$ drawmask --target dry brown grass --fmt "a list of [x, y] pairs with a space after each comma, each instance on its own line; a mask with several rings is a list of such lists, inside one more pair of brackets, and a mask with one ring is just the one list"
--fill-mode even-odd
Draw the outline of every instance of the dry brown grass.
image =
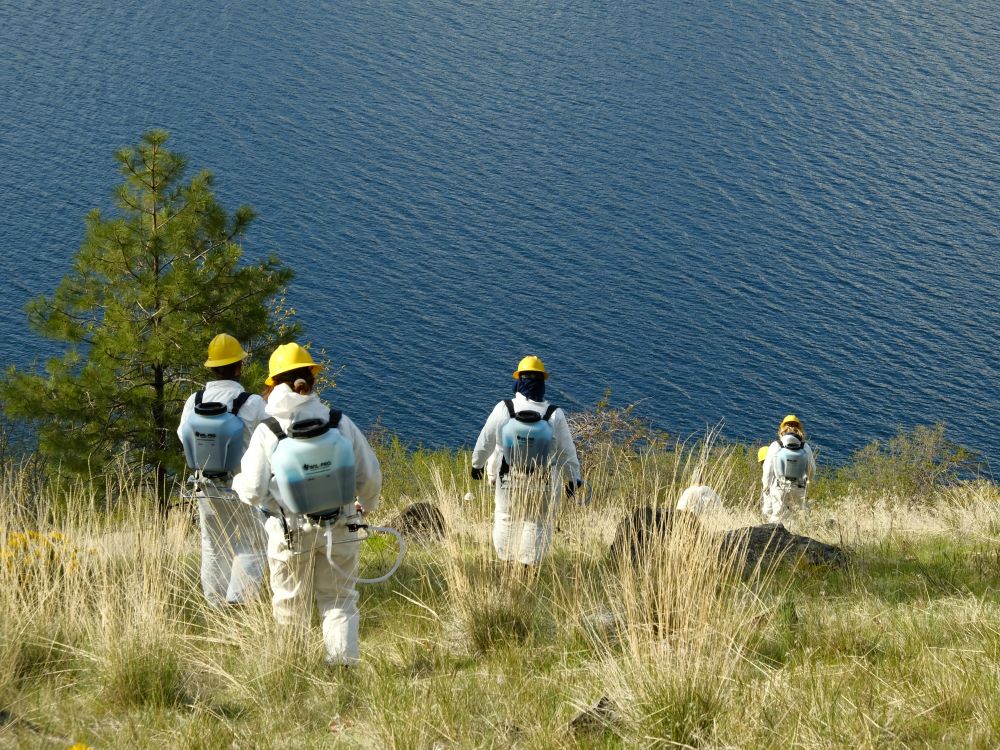
[[[726, 496], [743, 481], [727, 468], [736, 458], [698, 448], [672, 456], [669, 462], [614, 456], [592, 476], [596, 494], [590, 508], [564, 504], [551, 554], [536, 572], [496, 564], [490, 540], [491, 492], [485, 485], [471, 486], [448, 457], [427, 469], [421, 497], [440, 506], [450, 526], [445, 542], [414, 545], [397, 577], [363, 591], [362, 666], [352, 671], [326, 670], [318, 631], [290, 632], [273, 625], [265, 599], [245, 609], [218, 612], [207, 607], [199, 594], [197, 529], [185, 512], [161, 520], [141, 487], [127, 485], [108, 511], [87, 486], [47, 488], [9, 471], [0, 486], [0, 538], [27, 531], [64, 535], [66, 549], [0, 567], [0, 747], [67, 747], [76, 740], [98, 747], [396, 747], [993, 747], [1000, 744], [1000, 504], [995, 485], [980, 482], [948, 490], [920, 509], [850, 497], [813, 514], [800, 530], [850, 547], [852, 563], [842, 571], [800, 566], [741, 578], [718, 560], [717, 540], [706, 532], [757, 522], [745, 503], [698, 526], [682, 521], [646, 565], [637, 568], [608, 559], [607, 550], [619, 519], [639, 504], [672, 505], [696, 464], [705, 463], [710, 481]], [[570, 728], [575, 713], [604, 697], [606, 706], [585, 729]], [[386, 515], [400, 499], [389, 497]]]

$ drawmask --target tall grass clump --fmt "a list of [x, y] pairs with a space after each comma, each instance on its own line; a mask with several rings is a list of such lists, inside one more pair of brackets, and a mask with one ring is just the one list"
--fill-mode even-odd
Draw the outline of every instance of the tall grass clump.
[[282, 706], [299, 699], [309, 692], [317, 665], [321, 664], [325, 653], [321, 636], [316, 628], [297, 625], [279, 625], [274, 622], [268, 602], [261, 600], [244, 606], [232, 612], [224, 610], [208, 613], [206, 627], [199, 634], [188, 637], [188, 649], [199, 673], [204, 674], [225, 696], [264, 714], [270, 714], [275, 706]]
[[[620, 721], [609, 728], [631, 746], [701, 746], [719, 741], [717, 722], [741, 690], [741, 681], [748, 668], [748, 651], [756, 630], [773, 613], [756, 592], [769, 579], [770, 571], [755, 570], [745, 579], [738, 549], [720, 558], [720, 538], [694, 515], [652, 505], [652, 512], [671, 516], [663, 543], [648, 543], [636, 557], [623, 548], [620, 555], [610, 560], [597, 598], [582, 602], [591, 612], [605, 606], [616, 628], [588, 629], [594, 651], [600, 658], [598, 670], [607, 697], [617, 710]], [[732, 478], [725, 473], [727, 453], [710, 469], [707, 462], [714, 447], [703, 444], [689, 454], [679, 449], [676, 458], [681, 469], [663, 492], [664, 497], [674, 497], [682, 490], [692, 465], [699, 465], [705, 476], [725, 491]]]
[[742, 508], [755, 492], [756, 461], [747, 449], [721, 442], [716, 428], [702, 438], [670, 444], [662, 434], [650, 432], [629, 413], [603, 416], [611, 429], [592, 429], [587, 448], [588, 478], [596, 477], [593, 508], [570, 509], [576, 528], [604, 526], [607, 540], [627, 518], [645, 518], [651, 528], [632, 528], [634, 546], [624, 545], [611, 556], [606, 552], [598, 559], [576, 556], [577, 574], [560, 575], [553, 596], [568, 621], [576, 622], [589, 648], [605, 704], [615, 708], [598, 717], [606, 741], [616, 737], [629, 746], [705, 746], [721, 740], [716, 726], [743, 689], [750, 667], [753, 640], [779, 609], [758, 592], [773, 583], [773, 569], [743, 569], [744, 548], [732, 547], [723, 555], [717, 530], [730, 516], [700, 519], [693, 514], [672, 510], [682, 491], [692, 483], [711, 485], [732, 507]]
[[[434, 499], [444, 514], [451, 531], [444, 542], [440, 563], [448, 594], [448, 601], [461, 637], [473, 651], [480, 654], [527, 642], [533, 635], [538, 617], [536, 593], [531, 583], [537, 571], [512, 561], [501, 561], [497, 557], [492, 544], [492, 527], [491, 512], [493, 487], [484, 482], [475, 505], [462, 507], [458, 504], [465, 501], [453, 481], [445, 479], [438, 470], [432, 476]], [[533, 500], [539, 488], [533, 486], [513, 488], [515, 506], [519, 498], [524, 500], [520, 517], [512, 519], [515, 526], [522, 520], [529, 500]]]
[[72, 620], [67, 618], [64, 603], [79, 591], [83, 570], [79, 542], [71, 535], [36, 519], [44, 502], [38, 502], [45, 486], [32, 466], [17, 462], [3, 467], [0, 483], [0, 662], [6, 667], [0, 670], [0, 704], [9, 703], [16, 691], [47, 670], [57, 668], [66, 660], [66, 634], [72, 631]]

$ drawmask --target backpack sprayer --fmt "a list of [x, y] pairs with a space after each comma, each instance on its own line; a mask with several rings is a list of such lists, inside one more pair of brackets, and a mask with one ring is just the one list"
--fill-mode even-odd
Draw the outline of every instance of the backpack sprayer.
[[[300, 529], [305, 532], [325, 528], [327, 559], [331, 566], [347, 578], [361, 584], [374, 584], [387, 580], [398, 570], [405, 554], [405, 541], [395, 528], [368, 525], [355, 510], [356, 470], [353, 446], [337, 428], [343, 415], [340, 411], [331, 408], [329, 420], [309, 419], [293, 423], [286, 434], [274, 417], [263, 421], [279, 440], [272, 456], [272, 470], [285, 505], [295, 514], [306, 518]], [[343, 569], [333, 561], [333, 545], [338, 544], [359, 544], [375, 534], [384, 534], [395, 538], [399, 548], [396, 560], [387, 572], [375, 578], [363, 578]], [[364, 532], [364, 536], [335, 542], [333, 536], [334, 525], [343, 518], [348, 531], [355, 534]], [[310, 549], [294, 554], [306, 554]]]
[[[504, 399], [509, 418], [501, 429], [501, 441], [502, 460], [499, 472], [501, 477], [514, 469], [524, 473], [531, 474], [537, 471], [547, 469], [551, 466], [551, 455], [554, 439], [553, 429], [550, 420], [558, 408], [555, 404], [550, 404], [544, 413], [529, 409], [516, 412], [513, 399]], [[570, 490], [570, 486], [566, 485], [566, 495], [575, 497], [577, 504], [583, 507], [590, 506], [593, 490], [589, 482], [581, 479], [579, 485]], [[579, 489], [585, 489], [583, 496], [576, 494]]]
[[807, 482], [808, 466], [808, 459], [805, 449], [805, 443], [798, 436], [791, 434], [781, 435], [780, 442], [781, 446], [775, 457], [775, 469], [779, 477], [792, 486], [804, 488]]
[[[194, 393], [194, 407], [188, 418], [180, 424], [180, 436], [187, 466], [192, 471], [185, 482], [191, 489], [181, 491], [182, 498], [195, 499], [201, 496], [222, 499], [233, 498], [226, 484], [239, 469], [244, 447], [244, 424], [237, 414], [250, 396], [246, 391], [240, 393], [229, 406], [222, 402], [204, 401], [204, 389]], [[204, 513], [215, 513], [210, 505], [203, 508]]]
[[544, 414], [531, 410], [515, 411], [513, 400], [507, 398], [504, 402], [510, 419], [502, 426], [500, 443], [503, 457], [499, 473], [503, 477], [513, 468], [526, 473], [533, 473], [548, 466], [550, 462], [550, 454], [553, 441], [553, 430], [550, 420], [558, 407], [551, 404]]
[[187, 466], [194, 472], [191, 482], [197, 485], [204, 480], [229, 477], [239, 469], [243, 450], [243, 436], [244, 424], [237, 414], [249, 397], [249, 393], [243, 392], [233, 400], [231, 408], [220, 402], [203, 402], [204, 390], [195, 393], [193, 412], [181, 426], [181, 438]]

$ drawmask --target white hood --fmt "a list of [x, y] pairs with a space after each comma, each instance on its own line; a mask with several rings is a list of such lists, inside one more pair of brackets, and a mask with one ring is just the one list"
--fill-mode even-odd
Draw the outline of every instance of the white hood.
[[315, 392], [305, 395], [296, 394], [287, 384], [283, 383], [275, 387], [268, 398], [266, 409], [267, 414], [276, 418], [285, 430], [294, 422], [307, 419], [325, 419], [329, 417], [329, 409], [320, 400]]
[[802, 442], [795, 434], [785, 434], [780, 437], [780, 442], [783, 447], [793, 450], [799, 450], [802, 446]]

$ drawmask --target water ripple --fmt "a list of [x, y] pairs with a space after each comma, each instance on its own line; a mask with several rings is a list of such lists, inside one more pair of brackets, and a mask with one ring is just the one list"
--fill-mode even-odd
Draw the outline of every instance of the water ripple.
[[[107, 204], [116, 176], [110, 154], [149, 126], [167, 126], [193, 166], [213, 168], [226, 204], [251, 203], [260, 213], [245, 246], [253, 258], [275, 249], [298, 270], [290, 295], [312, 339], [345, 364], [336, 396], [365, 425], [379, 415], [407, 439], [445, 445], [471, 442], [489, 404], [510, 390], [510, 366], [527, 350], [540, 353], [554, 370], [553, 396], [574, 409], [593, 403], [610, 384], [618, 401], [642, 401], [642, 412], [665, 428], [687, 434], [723, 418], [732, 437], [766, 436], [787, 410], [803, 413], [826, 456], [834, 459], [901, 426], [945, 419], [961, 439], [1000, 459], [993, 415], [1000, 378], [995, 351], [1000, 322], [1000, 129], [1000, 74], [993, 60], [1000, 32], [993, 4], [774, 2], [712, 4], [480, 3], [440, 0], [374, 6], [288, 1], [279, 12], [227, 2], [201, 8], [174, 0], [142, 8], [133, 0], [76, 7], [44, 0], [7, 9], [0, 30], [0, 90], [7, 95], [0, 116], [2, 270], [11, 282], [0, 347], [16, 365], [56, 350], [24, 330], [21, 308], [31, 296], [51, 292], [79, 244], [85, 211]], [[441, 420], [441, 400], [454, 404], [454, 413]], [[135, 44], [154, 26], [156, 42]]]

